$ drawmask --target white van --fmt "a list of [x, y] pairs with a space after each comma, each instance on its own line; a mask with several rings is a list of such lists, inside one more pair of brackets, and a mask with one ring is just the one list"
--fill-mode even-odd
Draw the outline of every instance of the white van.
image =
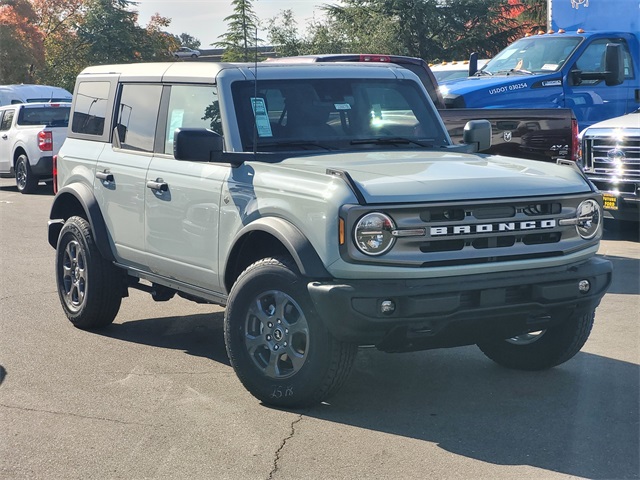
[[0, 106], [21, 103], [48, 102], [71, 102], [72, 94], [63, 88], [45, 85], [20, 84], [18, 85], [0, 85]]

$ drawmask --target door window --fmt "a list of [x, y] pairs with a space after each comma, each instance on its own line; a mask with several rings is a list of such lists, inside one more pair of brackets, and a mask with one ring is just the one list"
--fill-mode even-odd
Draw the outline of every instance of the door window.
[[173, 149], [174, 133], [177, 128], [206, 128], [222, 135], [222, 129], [217, 91], [215, 85], [175, 85], [171, 87], [170, 98], [167, 116], [164, 147], [164, 153], [172, 155]]
[[[14, 110], [5, 110], [4, 112], [4, 116], [2, 116], [2, 120], [0, 122], [0, 131], [6, 131], [10, 129], [15, 112]], [[1, 116], [1, 111], [0, 114]]]
[[139, 84], [123, 84], [120, 99], [117, 109], [117, 118], [116, 129], [121, 148], [131, 150], [146, 152], [153, 152], [155, 133], [162, 90], [162, 86], [158, 84], [153, 85]]

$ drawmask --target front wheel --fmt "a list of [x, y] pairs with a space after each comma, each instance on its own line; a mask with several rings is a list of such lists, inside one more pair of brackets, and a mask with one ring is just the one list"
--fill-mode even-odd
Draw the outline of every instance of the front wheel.
[[28, 194], [32, 193], [37, 189], [38, 183], [38, 179], [32, 172], [30, 167], [28, 158], [26, 154], [20, 155], [16, 161], [15, 169], [16, 183], [18, 191], [24, 194]]
[[267, 258], [254, 263], [241, 274], [230, 292], [225, 318], [225, 341], [230, 361], [238, 377], [248, 391], [264, 403], [282, 407], [300, 407], [320, 402], [337, 391], [347, 378], [353, 364], [357, 350], [356, 346], [341, 342], [332, 337], [314, 310], [306, 288], [306, 283], [289, 259]]
[[567, 361], [577, 354], [583, 346], [588, 338], [594, 322], [594, 311], [571, 318], [559, 325], [542, 331], [525, 334], [510, 338], [479, 343], [478, 346], [486, 356], [501, 365], [508, 368], [533, 371], [551, 368]]
[[61, 230], [57, 245], [56, 258], [56, 278], [59, 297], [64, 310], [69, 320], [77, 327], [83, 329], [92, 329], [106, 326], [113, 321], [120, 307], [122, 296], [122, 278], [119, 270], [102, 257], [95, 244], [89, 224], [84, 218], [75, 216], [68, 219]]

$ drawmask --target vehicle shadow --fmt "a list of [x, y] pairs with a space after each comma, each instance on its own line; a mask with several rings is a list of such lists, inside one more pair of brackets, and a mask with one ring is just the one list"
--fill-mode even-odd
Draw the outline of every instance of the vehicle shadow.
[[[54, 195], [52, 187], [43, 183], [40, 183], [37, 188], [35, 192], [29, 194], [27, 195], [44, 196], [52, 196]], [[18, 188], [14, 185], [0, 185], [0, 191], [4, 191], [9, 192], [18, 193]]]
[[[475, 346], [455, 349], [405, 354], [386, 354], [372, 350], [360, 352], [355, 369], [345, 387], [326, 404], [304, 411], [305, 415], [324, 420], [434, 443], [448, 452], [497, 465], [525, 465], [582, 478], [613, 479], [640, 478], [639, 410], [640, 398], [640, 366], [582, 352], [564, 365], [542, 372], [519, 372], [501, 368], [484, 357]], [[425, 472], [430, 460], [425, 459]]]
[[612, 282], [606, 294], [640, 295], [640, 259], [636, 259], [625, 257], [621, 257], [613, 255], [604, 255], [603, 257], [612, 262], [613, 266], [613, 277]]
[[104, 336], [129, 342], [170, 349], [181, 350], [190, 355], [208, 358], [219, 363], [230, 366], [224, 343], [223, 326], [223, 311], [215, 313], [145, 319], [112, 324], [94, 333]]
[[[561, 366], [543, 372], [526, 372], [504, 369], [491, 362], [474, 346], [400, 354], [388, 354], [369, 348], [360, 349], [352, 374], [339, 393], [320, 406], [298, 410], [304, 416], [434, 443], [448, 452], [497, 465], [525, 465], [578, 477], [603, 479], [640, 478], [640, 367], [634, 364], [583, 352]], [[229, 366], [223, 338], [223, 312], [176, 317], [154, 318], [109, 325], [98, 334], [130, 342], [179, 350]], [[424, 459], [426, 472], [429, 460]]]
[[621, 222], [608, 219], [605, 219], [603, 240], [615, 240], [640, 241], [640, 223], [626, 222]]

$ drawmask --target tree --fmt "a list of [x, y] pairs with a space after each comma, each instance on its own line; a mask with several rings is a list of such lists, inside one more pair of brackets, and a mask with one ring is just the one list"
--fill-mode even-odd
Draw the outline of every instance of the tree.
[[279, 15], [268, 20], [268, 40], [273, 47], [276, 54], [281, 57], [301, 55], [303, 42], [298, 35], [297, 23], [293, 16], [293, 12], [289, 9], [280, 12]]
[[44, 63], [43, 44], [43, 34], [36, 25], [36, 15], [29, 0], [5, 0], [0, 7], [0, 84], [23, 83], [33, 83], [35, 71]]
[[257, 29], [259, 22], [253, 8], [251, 0], [232, 0], [233, 9], [234, 13], [223, 20], [228, 23], [229, 30], [224, 34], [219, 36], [222, 40], [211, 45], [224, 48], [225, 51], [222, 57], [222, 61], [242, 61], [246, 62], [255, 59], [255, 50], [258, 44], [262, 40], [257, 38]]
[[180, 46], [182, 46], [194, 49], [199, 49], [201, 45], [200, 40], [186, 33], [181, 33], [177, 38], [176, 36], [178, 42]]

